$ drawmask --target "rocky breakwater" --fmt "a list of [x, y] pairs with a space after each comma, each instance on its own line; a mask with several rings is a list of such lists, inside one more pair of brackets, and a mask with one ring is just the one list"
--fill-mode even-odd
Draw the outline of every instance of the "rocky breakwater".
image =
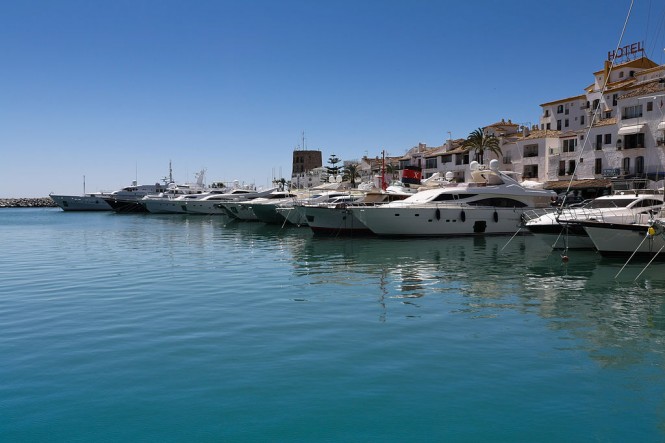
[[41, 198], [0, 198], [0, 208], [12, 208], [27, 207], [25, 208], [34, 207], [58, 207], [55, 203], [51, 198], [47, 197]]

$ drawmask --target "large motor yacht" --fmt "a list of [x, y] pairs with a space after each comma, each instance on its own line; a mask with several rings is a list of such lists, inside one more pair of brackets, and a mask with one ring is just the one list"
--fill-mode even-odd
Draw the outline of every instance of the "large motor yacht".
[[499, 234], [514, 234], [520, 229], [522, 222], [522, 213], [529, 209], [549, 207], [551, 201], [556, 196], [556, 192], [540, 189], [533, 189], [522, 186], [509, 172], [499, 171], [499, 161], [492, 160], [488, 168], [481, 166], [475, 161], [470, 164], [471, 180], [466, 183], [455, 183], [451, 181], [453, 174], [448, 174], [448, 182], [437, 188], [422, 190], [404, 200], [373, 207], [360, 207], [352, 209], [353, 214], [375, 234], [390, 236], [449, 236]]

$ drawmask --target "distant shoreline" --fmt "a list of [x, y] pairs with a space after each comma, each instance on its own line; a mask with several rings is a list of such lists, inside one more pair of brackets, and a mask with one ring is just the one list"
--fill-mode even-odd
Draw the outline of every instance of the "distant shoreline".
[[26, 207], [24, 208], [35, 207], [58, 207], [55, 203], [51, 198], [47, 197], [43, 197], [41, 198], [0, 198], [0, 208], [19, 208]]

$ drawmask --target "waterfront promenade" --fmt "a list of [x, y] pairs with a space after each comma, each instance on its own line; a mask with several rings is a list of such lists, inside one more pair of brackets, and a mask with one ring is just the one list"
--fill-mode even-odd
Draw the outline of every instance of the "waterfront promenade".
[[47, 197], [43, 197], [41, 198], [0, 198], [0, 208], [6, 208], [29, 207], [58, 207], [51, 198]]

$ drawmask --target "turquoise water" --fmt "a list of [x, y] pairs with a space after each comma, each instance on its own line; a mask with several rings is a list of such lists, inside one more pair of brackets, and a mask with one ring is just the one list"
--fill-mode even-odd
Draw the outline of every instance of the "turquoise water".
[[345, 442], [403, 441], [586, 442], [665, 441], [665, 272], [662, 264], [651, 266], [636, 280], [645, 263], [631, 264], [615, 279], [624, 262], [603, 260], [593, 252], [572, 252], [567, 264], [532, 237], [504, 237], [408, 240], [365, 238], [314, 238], [307, 228], [284, 228], [205, 217], [65, 213], [57, 209], [0, 209], [0, 441], [31, 442], [150, 441]]

